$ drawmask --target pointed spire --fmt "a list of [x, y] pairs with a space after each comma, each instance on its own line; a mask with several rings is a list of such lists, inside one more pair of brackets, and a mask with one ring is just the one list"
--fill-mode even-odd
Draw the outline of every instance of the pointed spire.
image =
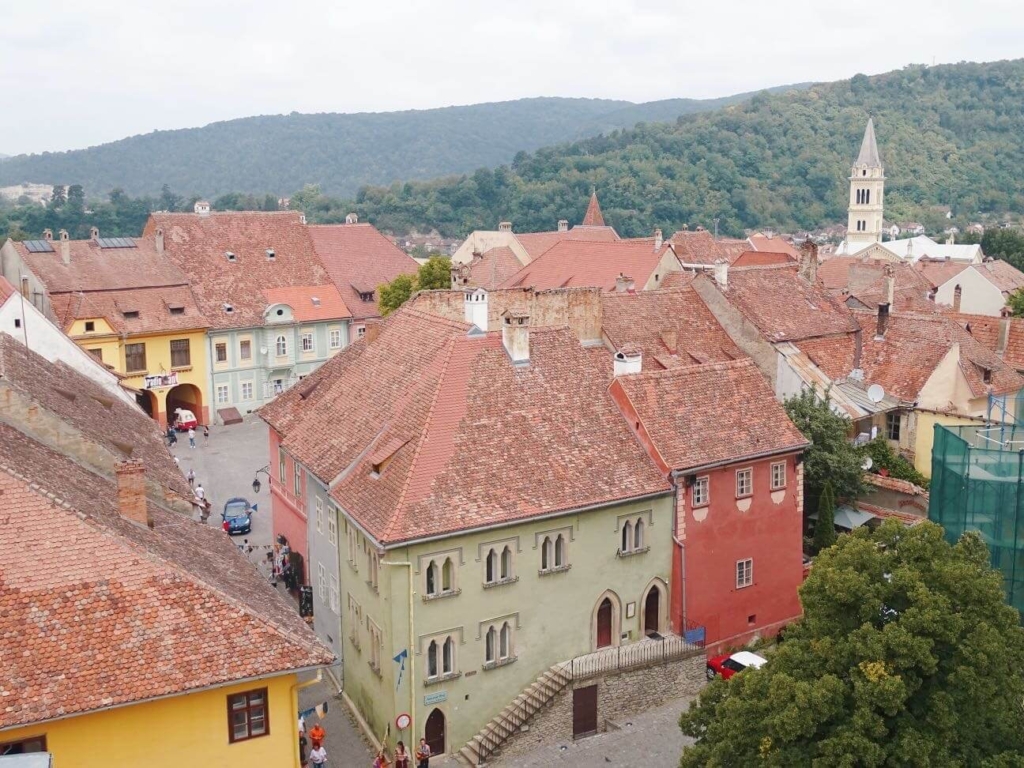
[[595, 190], [592, 192], [587, 211], [582, 222], [582, 226], [606, 226], [603, 217]]
[[882, 166], [878, 151], [873, 124], [873, 119], [869, 117], [859, 154], [855, 164], [858, 166], [877, 167]]

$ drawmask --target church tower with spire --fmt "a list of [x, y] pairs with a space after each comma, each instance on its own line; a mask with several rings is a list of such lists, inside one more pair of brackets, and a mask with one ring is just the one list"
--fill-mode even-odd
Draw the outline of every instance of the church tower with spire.
[[884, 171], [876, 143], [873, 120], [869, 117], [858, 157], [852, 167], [850, 179], [850, 196], [848, 212], [848, 227], [845, 252], [851, 255], [882, 239], [883, 213]]

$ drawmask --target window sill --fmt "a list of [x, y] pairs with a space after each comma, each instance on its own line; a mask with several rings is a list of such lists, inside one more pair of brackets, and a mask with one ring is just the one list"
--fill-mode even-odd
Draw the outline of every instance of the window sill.
[[191, 371], [193, 367], [190, 364], [182, 366], [172, 366], [171, 371], [174, 372], [187, 372]]
[[572, 568], [571, 564], [567, 564], [563, 566], [559, 566], [547, 569], [542, 569], [538, 571], [538, 576], [547, 576], [567, 572]]
[[424, 687], [430, 687], [457, 679], [462, 676], [460, 672], [452, 672], [454, 673], [449, 673], [430, 678], [425, 679], [423, 683]]
[[382, 679], [382, 671], [380, 666], [374, 664], [368, 661], [368, 665], [373, 674], [380, 679]]
[[738, 495], [735, 497], [736, 501], [742, 501], [740, 500], [751, 499], [753, 496], [754, 495], [752, 493], [748, 494]]
[[423, 595], [422, 600], [424, 602], [428, 602], [455, 597], [461, 594], [461, 589], [457, 589], [446, 592], [439, 593], [435, 595]]
[[782, 485], [784, 486], [776, 487], [771, 487], [770, 490], [772, 492], [782, 491], [787, 490], [788, 485]]
[[705, 502], [698, 504], [691, 504], [691, 510], [694, 511], [707, 508], [710, 506], [710, 502]]
[[520, 579], [516, 576], [491, 582], [484, 582], [482, 586], [485, 589], [490, 589], [515, 583]]
[[626, 558], [645, 554], [650, 551], [650, 546], [646, 546], [639, 549], [635, 549], [627, 551], [618, 550], [616, 554], [618, 558]]
[[148, 370], [138, 370], [136, 371], [126, 371], [125, 375], [129, 377], [143, 377], [148, 375]]
[[517, 661], [517, 656], [511, 656], [504, 659], [500, 659], [493, 662], [485, 663], [482, 666], [482, 670], [486, 671], [490, 671], [513, 664]]

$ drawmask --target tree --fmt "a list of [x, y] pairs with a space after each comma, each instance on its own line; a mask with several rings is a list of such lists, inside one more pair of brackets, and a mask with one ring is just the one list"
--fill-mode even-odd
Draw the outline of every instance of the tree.
[[61, 185], [54, 185], [52, 189], [51, 196], [49, 203], [49, 207], [55, 209], [61, 207], [67, 201], [66, 190], [65, 186]]
[[679, 766], [810, 765], [861, 766], [924, 765], [1019, 766], [1024, 748], [1024, 675], [1024, 638], [1017, 611], [1005, 603], [1001, 575], [990, 566], [988, 552], [980, 536], [972, 531], [950, 546], [938, 525], [925, 521], [909, 529], [890, 519], [873, 532], [861, 527], [819, 555], [801, 591], [804, 617], [787, 629], [786, 637], [762, 669], [745, 671], [727, 681], [718, 680], [707, 686], [679, 721], [683, 733], [696, 739], [696, 745], [685, 750]]
[[408, 274], [400, 274], [389, 283], [381, 284], [378, 288], [381, 315], [386, 316], [397, 309], [409, 299], [415, 290], [415, 277]]
[[1019, 289], [1007, 297], [1007, 305], [1011, 311], [1014, 317], [1020, 317], [1024, 316], [1024, 289]]
[[75, 183], [67, 188], [66, 200], [68, 205], [75, 208], [80, 211], [84, 211], [85, 205], [85, 195], [83, 187]]
[[420, 265], [417, 275], [417, 290], [446, 289], [451, 288], [451, 260], [439, 254], [434, 254], [424, 263]]
[[181, 196], [174, 193], [168, 184], [163, 184], [159, 201], [162, 210], [169, 212], [175, 212], [179, 210], [183, 201]]
[[862, 452], [850, 442], [851, 421], [832, 410], [829, 392], [820, 393], [813, 389], [807, 389], [786, 401], [785, 408], [790, 418], [801, 432], [812, 444], [806, 451], [804, 461], [805, 509], [812, 508], [821, 494], [826, 482], [830, 481], [837, 498], [852, 501], [860, 497], [865, 491], [862, 466], [863, 460]]
[[826, 480], [820, 496], [818, 508], [818, 516], [815, 525], [813, 541], [814, 552], [818, 553], [834, 544], [837, 538], [834, 526], [835, 498], [831, 482]]
[[876, 473], [884, 470], [890, 477], [911, 482], [924, 488], [928, 488], [929, 480], [917, 470], [911, 462], [894, 451], [887, 439], [880, 435], [865, 446], [865, 452], [872, 460], [872, 468]]

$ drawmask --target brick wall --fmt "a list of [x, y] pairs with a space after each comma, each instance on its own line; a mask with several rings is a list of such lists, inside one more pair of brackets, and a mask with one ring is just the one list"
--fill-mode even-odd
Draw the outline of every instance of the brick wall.
[[608, 721], [617, 722], [665, 703], [672, 699], [694, 696], [706, 682], [705, 672], [706, 660], [702, 652], [691, 657], [642, 669], [594, 677], [571, 685], [559, 694], [550, 704], [535, 715], [524, 730], [509, 739], [492, 761], [523, 754], [545, 744], [572, 741], [573, 687], [598, 686], [598, 726], [600, 733], [608, 730]]

